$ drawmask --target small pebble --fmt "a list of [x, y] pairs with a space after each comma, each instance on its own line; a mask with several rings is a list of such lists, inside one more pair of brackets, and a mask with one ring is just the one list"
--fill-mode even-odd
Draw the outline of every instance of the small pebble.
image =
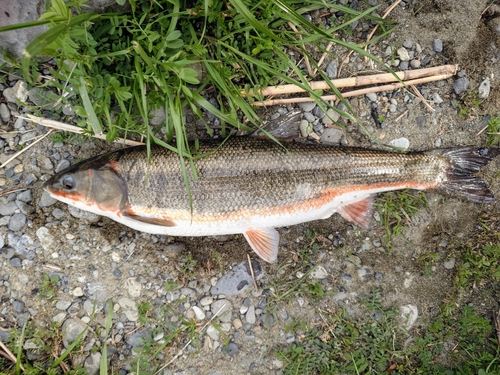
[[327, 66], [326, 71], [328, 78], [332, 79], [336, 79], [337, 77], [337, 64], [335, 60], [332, 60]]
[[470, 83], [468, 79], [465, 77], [460, 77], [462, 78], [458, 78], [455, 82], [453, 88], [456, 94], [459, 95], [463, 93], [468, 87]]
[[489, 96], [491, 87], [489, 78], [485, 78], [481, 83], [478, 89], [478, 97], [481, 99], [485, 99]]
[[408, 49], [411, 49], [412, 48], [414, 43], [413, 42], [412, 40], [406, 40], [403, 42], [403, 46]]
[[233, 356], [237, 354], [239, 350], [238, 345], [233, 342], [230, 342], [227, 346], [225, 345], [222, 346], [222, 353], [231, 356]]
[[406, 61], [406, 62], [410, 60], [410, 57], [408, 52], [406, 48], [402, 47], [397, 50], [397, 53], [401, 61]]
[[58, 173], [62, 171], [70, 166], [70, 162], [68, 160], [64, 159], [60, 161], [56, 167], [55, 172], [56, 173]]
[[453, 258], [451, 258], [444, 262], [444, 267], [449, 270], [453, 269], [455, 265], [456, 261], [456, 259], [452, 257]]
[[432, 43], [432, 47], [435, 52], [439, 53], [443, 51], [443, 44], [441, 40], [442, 39], [434, 39]]
[[255, 324], [256, 321], [255, 308], [254, 306], [250, 306], [247, 311], [245, 317], [246, 322], [250, 324]]
[[401, 138], [394, 139], [389, 142], [390, 145], [404, 149], [408, 149], [410, 145], [410, 143], [408, 139], [403, 137]]
[[6, 123], [10, 120], [10, 115], [11, 117], [10, 111], [6, 104], [4, 103], [0, 103], [0, 117], [3, 122]]
[[377, 94], [375, 93], [369, 93], [364, 95], [372, 102], [376, 102], [377, 100]]
[[310, 112], [316, 107], [316, 103], [314, 102], [307, 102], [303, 103], [300, 103], [298, 104], [300, 108], [301, 108], [303, 112]]
[[17, 213], [10, 217], [11, 218], [9, 222], [9, 230], [16, 232], [20, 230], [25, 226], [26, 222], [26, 216], [21, 213]]

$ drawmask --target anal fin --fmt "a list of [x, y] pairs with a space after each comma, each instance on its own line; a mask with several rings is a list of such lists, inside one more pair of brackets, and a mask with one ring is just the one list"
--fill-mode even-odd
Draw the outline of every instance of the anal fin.
[[244, 236], [252, 248], [261, 258], [270, 263], [276, 262], [279, 244], [279, 233], [273, 228], [252, 228], [254, 229], [249, 229], [244, 232]]
[[349, 204], [343, 206], [339, 208], [337, 212], [345, 219], [361, 227], [368, 229], [373, 210], [374, 194], [367, 197]]

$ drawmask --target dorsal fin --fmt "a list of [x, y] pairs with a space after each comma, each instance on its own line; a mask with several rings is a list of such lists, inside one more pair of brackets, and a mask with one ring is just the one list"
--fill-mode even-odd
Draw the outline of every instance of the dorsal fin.
[[370, 196], [349, 204], [343, 206], [338, 209], [338, 213], [345, 219], [363, 228], [368, 229], [370, 220], [372, 215], [373, 207], [374, 195], [370, 195]]
[[279, 242], [279, 233], [273, 228], [253, 228], [247, 230], [243, 233], [248, 242], [252, 248], [261, 258], [270, 263], [276, 262], [277, 257]]

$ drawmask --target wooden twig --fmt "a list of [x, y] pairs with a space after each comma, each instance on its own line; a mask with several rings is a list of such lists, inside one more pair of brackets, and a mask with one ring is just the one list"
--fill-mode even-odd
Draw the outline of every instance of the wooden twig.
[[[394, 74], [390, 73], [385, 73], [373, 75], [345, 78], [333, 80], [329, 83], [337, 88], [354, 87], [364, 86], [392, 82], [398, 82], [398, 78], [403, 81], [425, 78], [437, 77], [427, 82], [448, 78], [454, 75], [458, 69], [458, 65], [445, 65], [436, 67], [412, 70], [401, 71]], [[305, 92], [307, 91], [293, 84], [274, 87], [269, 87], [259, 92], [259, 94], [264, 96], [297, 93]], [[328, 90], [331, 86], [325, 81], [315, 81], [309, 83], [312, 90]], [[253, 90], [249, 90], [248, 94], [242, 93], [242, 95], [255, 96]]]
[[[27, 114], [27, 117], [19, 116], [18, 117], [26, 120], [31, 121], [43, 126], [55, 129], [56, 130], [61, 130], [71, 132], [78, 134], [83, 134], [84, 130], [76, 126], [52, 120], [45, 118], [34, 116], [30, 114]], [[142, 145], [145, 143], [125, 139], [121, 138], [117, 138], [112, 142], [119, 143], [134, 146], [138, 145]], [[106, 140], [106, 134], [101, 133], [92, 135], [92, 137], [104, 140]]]
[[[449, 78], [451, 75], [441, 75], [437, 76], [434, 76], [406, 81], [402, 83], [401, 82], [380, 86], [376, 86], [364, 89], [357, 90], [341, 93], [344, 98], [363, 95], [369, 93], [384, 91], [390, 91], [410, 85], [420, 84]], [[251, 103], [256, 106], [268, 106], [282, 104], [289, 104], [315, 101], [315, 99], [310, 97], [301, 97], [297, 98], [274, 99]], [[325, 95], [320, 98], [325, 101], [334, 100], [339, 98], [335, 95]]]
[[430, 105], [422, 95], [415, 85], [410, 85], [410, 86], [416, 95], [416, 96], [420, 98], [423, 103], [428, 109], [431, 112], [435, 112], [434, 108], [431, 106]]

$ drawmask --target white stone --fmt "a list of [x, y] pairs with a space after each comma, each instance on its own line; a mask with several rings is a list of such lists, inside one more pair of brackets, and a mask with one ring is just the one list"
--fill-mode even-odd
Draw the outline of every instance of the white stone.
[[124, 285], [127, 289], [130, 296], [130, 297], [135, 298], [139, 297], [141, 294], [142, 285], [141, 284], [135, 277], [131, 277], [126, 280]]
[[253, 305], [250, 305], [248, 310], [245, 316], [245, 319], [247, 323], [251, 324], [255, 324], [256, 321], [255, 308]]
[[197, 306], [193, 306], [192, 308], [195, 314], [196, 319], [200, 321], [205, 319], [205, 313], [202, 309]]
[[484, 99], [488, 97], [490, 93], [490, 90], [491, 86], [489, 78], [487, 77], [486, 79], [482, 81], [478, 89], [478, 96], [480, 99]]
[[394, 139], [389, 142], [389, 144], [395, 147], [396, 147], [404, 149], [408, 149], [410, 145], [410, 143], [408, 139], [403, 137], [401, 138]]
[[319, 266], [315, 268], [313, 272], [311, 273], [311, 277], [315, 279], [326, 279], [324, 278], [328, 277], [328, 273], [324, 267], [320, 265]]
[[418, 317], [418, 310], [417, 306], [412, 304], [408, 304], [400, 307], [401, 317], [405, 329], [408, 330], [413, 326], [416, 321]]
[[400, 59], [400, 60], [405, 61], [409, 61], [410, 59], [409, 53], [408, 52], [406, 48], [402, 47], [398, 49], [397, 52]]

